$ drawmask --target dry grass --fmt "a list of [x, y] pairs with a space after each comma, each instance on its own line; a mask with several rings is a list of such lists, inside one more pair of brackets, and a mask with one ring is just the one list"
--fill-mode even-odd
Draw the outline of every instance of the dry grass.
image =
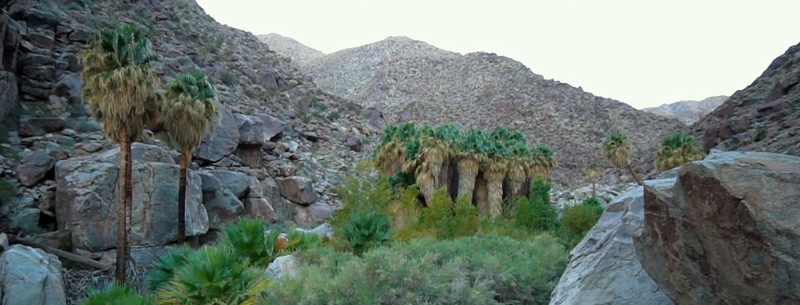
[[[71, 269], [63, 269], [63, 275], [67, 297], [67, 305], [77, 305], [87, 297], [87, 293], [92, 290], [102, 289], [114, 282], [115, 271], [111, 270], [93, 270]], [[128, 269], [127, 278], [127, 283], [137, 292], [143, 295], [147, 292], [147, 274], [153, 265], [145, 265]]]

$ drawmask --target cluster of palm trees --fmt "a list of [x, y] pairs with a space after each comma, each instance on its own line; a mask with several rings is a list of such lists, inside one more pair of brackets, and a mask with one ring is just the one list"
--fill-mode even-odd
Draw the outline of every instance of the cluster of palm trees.
[[531, 180], [537, 177], [549, 179], [552, 170], [557, 164], [556, 155], [546, 146], [530, 147], [524, 135], [518, 131], [498, 127], [491, 132], [475, 128], [463, 132], [452, 125], [442, 125], [437, 127], [419, 126], [409, 123], [399, 126], [389, 126], [384, 132], [376, 154], [375, 163], [382, 177], [389, 177], [395, 175], [413, 175], [425, 202], [430, 202], [435, 190], [442, 188], [448, 189], [453, 197], [465, 196], [478, 206], [479, 214], [494, 220], [502, 213], [502, 203], [504, 199], [514, 199], [522, 196]]
[[213, 129], [213, 121], [219, 112], [215, 104], [215, 90], [205, 75], [199, 72], [180, 75], [164, 89], [159, 77], [154, 69], [158, 59], [151, 50], [151, 44], [140, 30], [132, 26], [123, 26], [115, 28], [100, 30], [93, 38], [84, 58], [85, 68], [81, 75], [84, 83], [83, 95], [95, 120], [103, 123], [103, 131], [108, 138], [120, 145], [119, 193], [117, 239], [116, 280], [124, 284], [126, 262], [131, 253], [128, 234], [132, 210], [131, 143], [141, 137], [146, 126], [163, 125], [169, 135], [181, 149], [180, 180], [178, 207], [178, 242], [183, 243], [186, 237], [185, 222], [186, 170], [193, 151], [200, 145], [202, 137]]
[[[661, 147], [656, 152], [655, 167], [659, 170], [663, 171], [671, 169], [693, 161], [700, 160], [704, 158], [706, 154], [695, 138], [683, 132], [679, 132], [670, 136], [663, 140]], [[643, 184], [642, 180], [636, 173], [631, 165], [631, 157], [633, 149], [626, 135], [622, 133], [617, 133], [608, 138], [603, 144], [603, 157], [617, 168], [628, 170], [639, 185]], [[587, 166], [587, 173], [593, 184], [593, 195], [595, 191], [594, 186], [600, 175], [600, 168], [596, 163], [592, 163]]]

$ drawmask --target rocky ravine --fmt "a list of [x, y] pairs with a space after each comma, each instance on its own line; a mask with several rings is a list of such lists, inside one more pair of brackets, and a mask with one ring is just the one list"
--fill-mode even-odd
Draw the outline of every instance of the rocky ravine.
[[558, 153], [560, 161], [554, 177], [557, 184], [575, 186], [585, 183], [584, 167], [591, 162], [597, 162], [609, 167], [607, 173], [618, 173], [600, 158], [601, 143], [611, 134], [621, 132], [628, 134], [635, 148], [634, 162], [641, 173], [649, 173], [652, 168], [653, 153], [663, 138], [686, 127], [682, 123], [638, 110], [615, 100], [598, 97], [567, 84], [545, 79], [520, 63], [509, 58], [482, 52], [463, 55], [439, 49], [425, 43], [402, 37], [391, 37], [378, 42], [340, 51], [300, 63], [301, 69], [313, 76], [315, 82], [321, 87], [343, 97], [363, 102], [364, 106], [382, 108], [390, 124], [412, 121], [427, 124], [441, 124], [452, 123], [462, 128], [478, 127], [491, 129], [499, 125], [523, 131], [533, 144], [546, 144]]
[[[270, 50], [253, 35], [218, 24], [193, 1], [16, 1], [0, 1], [0, 39], [2, 43], [0, 73], [0, 174], [0, 231], [10, 232], [67, 251], [102, 260], [113, 260], [118, 161], [119, 150], [103, 136], [99, 125], [90, 118], [81, 95], [81, 56], [94, 30], [124, 23], [136, 25], [145, 31], [162, 63], [156, 66], [166, 83], [179, 73], [200, 70], [210, 76], [218, 93], [220, 112], [213, 135], [207, 135], [194, 154], [188, 176], [187, 233], [204, 241], [214, 240], [223, 225], [246, 215], [270, 221], [286, 221], [310, 228], [320, 223], [341, 205], [331, 189], [361, 156], [361, 151], [375, 131], [362, 118], [361, 107], [320, 89], [289, 60]], [[133, 264], [150, 264], [154, 255], [176, 240], [178, 152], [156, 126], [133, 146], [133, 170], [134, 200], [132, 222]]]
[[789, 47], [784, 54], [777, 57], [751, 85], [734, 93], [728, 100], [704, 118], [692, 125], [692, 131], [701, 141], [707, 150], [713, 148], [728, 150], [764, 151], [794, 155], [800, 155], [800, 111], [797, 111], [800, 104], [800, 48], [800, 44]]
[[686, 124], [690, 125], [702, 118], [724, 102], [730, 97], [726, 96], [714, 96], [698, 101], [682, 101], [669, 104], [664, 104], [660, 106], [656, 107], [641, 109], [644, 111], [670, 118], [675, 118], [680, 120]]

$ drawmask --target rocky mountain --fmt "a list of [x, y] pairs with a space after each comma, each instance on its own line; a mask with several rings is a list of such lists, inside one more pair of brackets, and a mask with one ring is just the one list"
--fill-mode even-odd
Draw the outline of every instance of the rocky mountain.
[[[310, 77], [299, 71], [290, 59], [275, 53], [251, 34], [219, 24], [191, 0], [165, 1], [110, 1], [14, 0], [0, 2], [0, 185], [0, 231], [10, 232], [52, 247], [102, 261], [113, 260], [119, 149], [103, 136], [101, 124], [90, 117], [81, 95], [82, 54], [95, 30], [125, 24], [137, 25], [149, 38], [160, 63], [155, 66], [165, 84], [183, 72], [202, 71], [210, 77], [217, 91], [220, 114], [213, 134], [207, 134], [193, 156], [188, 176], [187, 215], [187, 235], [200, 237], [203, 242], [215, 239], [222, 225], [246, 215], [273, 222], [282, 221], [312, 228], [326, 219], [340, 204], [332, 189], [361, 156], [375, 132], [362, 117], [362, 107], [318, 88]], [[132, 146], [134, 194], [131, 235], [134, 265], [146, 264], [176, 238], [178, 164], [180, 153], [156, 125]], [[70, 295], [84, 293], [67, 287]]]
[[267, 44], [270, 48], [278, 53], [290, 58], [297, 63], [304, 63], [316, 59], [325, 55], [320, 51], [307, 46], [294, 39], [274, 33], [264, 35], [259, 35], [257, 36], [259, 40]]
[[554, 176], [556, 183], [563, 185], [576, 185], [584, 179], [583, 169], [588, 162], [603, 163], [600, 153], [601, 143], [613, 133], [622, 132], [627, 133], [636, 150], [634, 160], [640, 172], [651, 172], [653, 152], [663, 138], [686, 127], [677, 120], [665, 118], [635, 109], [621, 102], [596, 96], [568, 84], [546, 79], [515, 60], [494, 54], [480, 52], [463, 55], [439, 49], [426, 43], [403, 37], [391, 37], [378, 42], [329, 54], [300, 64], [300, 68], [311, 75], [320, 87], [342, 97], [362, 102], [364, 106], [382, 109], [389, 124], [411, 121], [434, 125], [452, 123], [462, 128], [476, 127], [489, 128], [500, 126], [521, 130], [532, 143], [548, 145], [558, 153], [560, 162]]
[[698, 101], [689, 100], [685, 101], [681, 101], [669, 104], [664, 104], [660, 106], [656, 107], [641, 109], [645, 111], [670, 118], [676, 118], [689, 125], [697, 121], [712, 111], [728, 99], [728, 96], [714, 96]]
[[776, 58], [758, 78], [749, 86], [736, 92], [724, 103], [704, 118], [692, 125], [693, 132], [702, 142], [706, 149], [716, 148], [726, 150], [745, 150], [764, 151], [795, 155], [800, 155], [800, 111], [796, 111], [800, 105], [800, 48], [800, 44], [789, 47], [784, 54]]

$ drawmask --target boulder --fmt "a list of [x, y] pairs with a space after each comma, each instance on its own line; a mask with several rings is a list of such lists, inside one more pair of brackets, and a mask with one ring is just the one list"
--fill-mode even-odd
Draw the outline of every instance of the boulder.
[[239, 142], [240, 145], [248, 145], [261, 146], [268, 140], [264, 132], [264, 123], [259, 117], [241, 114], [235, 114], [234, 116], [236, 120], [240, 137]]
[[268, 141], [277, 136], [281, 134], [285, 130], [286, 123], [272, 116], [268, 115], [260, 115], [261, 120], [263, 121], [264, 135], [267, 140]]
[[[57, 162], [56, 167], [56, 218], [58, 229], [72, 231], [72, 243], [74, 247], [90, 251], [104, 251], [115, 247], [117, 223], [116, 215], [118, 200], [119, 147], [97, 155], [72, 158]], [[141, 154], [137, 156], [134, 152], [132, 170], [133, 199], [131, 229], [131, 246], [161, 246], [177, 240], [177, 205], [179, 174], [179, 166], [170, 163], [154, 162], [142, 162], [142, 158], [153, 154]], [[201, 235], [208, 230], [208, 215], [205, 208], [202, 204], [201, 179], [194, 171], [188, 171], [187, 176], [186, 218], [187, 236]], [[159, 147], [136, 143], [143, 146], [142, 151], [151, 151]]]
[[[637, 258], [632, 239], [633, 233], [642, 227], [644, 198], [642, 187], [636, 187], [611, 201], [594, 227], [570, 253], [569, 263], [551, 297], [550, 304], [604, 304], [635, 305], [639, 304], [660, 305], [674, 304], [665, 294], [659, 290], [657, 285], [643, 269]], [[649, 184], [672, 185], [675, 179], [645, 181]]]
[[257, 219], [260, 219], [270, 223], [276, 223], [276, 215], [274, 210], [270, 204], [266, 199], [262, 198], [248, 198], [244, 204], [245, 211], [247, 215]]
[[332, 216], [333, 210], [331, 206], [325, 203], [317, 202], [307, 206], [296, 204], [292, 204], [291, 207], [293, 215], [293, 218], [296, 223], [305, 227], [313, 227], [318, 225]]
[[277, 221], [292, 220], [292, 213], [291, 206], [295, 205], [281, 196], [279, 188], [276, 181], [272, 177], [267, 177], [261, 182], [263, 189], [263, 196], [271, 205], [275, 213], [276, 219]]
[[24, 186], [30, 187], [36, 184], [44, 178], [53, 168], [56, 161], [49, 153], [44, 150], [37, 150], [23, 158], [16, 171], [16, 176]]
[[214, 135], [206, 134], [203, 138], [200, 145], [194, 152], [194, 157], [209, 163], [217, 162], [226, 156], [234, 152], [239, 142], [239, 136], [238, 128], [235, 117], [226, 107], [216, 101], [215, 103], [220, 112], [220, 118], [214, 121]]
[[14, 245], [2, 253], [0, 257], [0, 294], [2, 298], [1, 305], [9, 305], [25, 304], [38, 305], [66, 305], [65, 287], [62, 275], [62, 265], [56, 256], [47, 253], [42, 250], [21, 245]]
[[239, 172], [224, 170], [213, 170], [209, 171], [206, 171], [218, 179], [220, 188], [229, 190], [235, 197], [240, 198], [244, 198], [247, 194], [249, 182], [249, 177], [247, 174]]
[[267, 269], [267, 277], [273, 280], [277, 280], [285, 276], [289, 276], [291, 277], [295, 276], [302, 265], [302, 262], [295, 256], [290, 254], [290, 255], [281, 256], [276, 258], [272, 263], [270, 263]]
[[343, 144], [347, 147], [353, 151], [357, 152], [361, 152], [362, 148], [362, 143], [361, 138], [354, 134], [350, 134], [352, 135], [347, 136]]
[[45, 118], [32, 118], [26, 121], [20, 126], [19, 133], [19, 137], [25, 137], [40, 136], [49, 133], [61, 131], [67, 127], [67, 124], [65, 120], [59, 117], [49, 117]]
[[279, 188], [281, 195], [295, 203], [303, 205], [308, 205], [318, 200], [318, 197], [312, 185], [312, 180], [308, 178], [299, 176], [293, 176], [289, 177], [279, 177], [275, 179]]
[[209, 226], [212, 229], [221, 229], [228, 223], [234, 222], [244, 215], [245, 210], [244, 205], [229, 189], [220, 189], [213, 192], [203, 192], [203, 204], [208, 212]]
[[659, 286], [662, 291], [678, 304], [800, 304], [800, 282], [794, 278], [800, 273], [800, 210], [800, 158], [780, 154], [731, 152], [713, 154], [706, 159], [684, 165], [679, 171], [677, 181], [672, 188], [646, 184], [644, 210], [645, 223], [642, 229], [634, 238], [636, 252], [643, 267]]
[[75, 104], [82, 102], [82, 97], [81, 92], [83, 84], [79, 74], [77, 73], [65, 73], [59, 77], [50, 93], [53, 95], [61, 97], [65, 97], [70, 103]]

